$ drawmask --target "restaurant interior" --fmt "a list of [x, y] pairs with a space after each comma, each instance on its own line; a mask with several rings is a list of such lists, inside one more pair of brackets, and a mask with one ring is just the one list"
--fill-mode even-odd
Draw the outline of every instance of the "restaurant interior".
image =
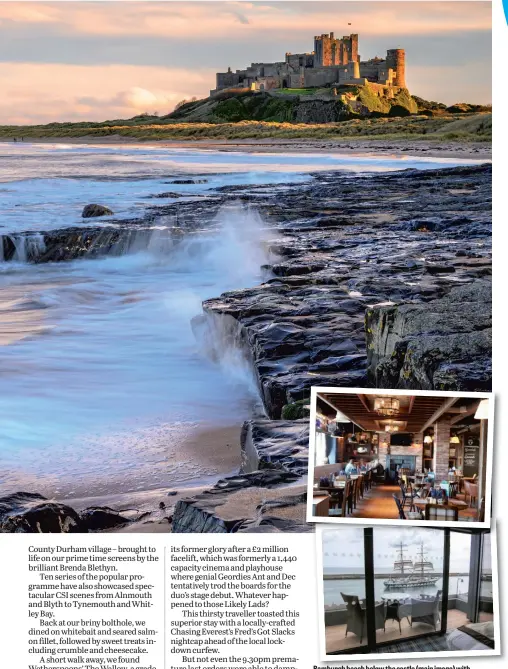
[[318, 392], [316, 398], [315, 446], [314, 450], [312, 517], [392, 519], [418, 521], [483, 522], [485, 518], [485, 502], [487, 494], [489, 396], [454, 397], [433, 395], [387, 394], [377, 391], [370, 393]]
[[326, 654], [450, 651], [493, 651], [495, 644], [494, 618], [496, 614], [490, 531], [485, 529], [377, 526], [366, 528], [343, 525], [322, 531], [323, 560], [324, 628]]

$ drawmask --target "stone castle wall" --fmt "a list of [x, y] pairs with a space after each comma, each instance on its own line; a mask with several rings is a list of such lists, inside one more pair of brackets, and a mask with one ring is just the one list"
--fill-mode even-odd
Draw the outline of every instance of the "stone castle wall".
[[247, 68], [233, 72], [229, 69], [227, 73], [216, 73], [216, 88], [211, 94], [225, 89], [242, 87], [258, 90], [271, 90], [275, 88], [292, 88], [321, 87], [336, 84], [344, 84], [359, 83], [363, 80], [389, 87], [405, 88], [405, 53], [403, 49], [388, 49], [386, 59], [376, 58], [362, 62], [358, 53], [358, 34], [353, 34], [336, 39], [333, 33], [320, 35], [314, 37], [314, 52], [293, 54], [289, 52], [285, 54], [285, 61], [272, 63], [253, 63]]

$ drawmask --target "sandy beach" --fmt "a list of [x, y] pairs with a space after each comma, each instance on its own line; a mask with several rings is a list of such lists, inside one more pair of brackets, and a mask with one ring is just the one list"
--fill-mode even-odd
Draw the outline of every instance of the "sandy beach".
[[94, 136], [30, 139], [30, 143], [58, 144], [122, 145], [153, 145], [170, 149], [196, 149], [232, 152], [263, 153], [285, 153], [290, 152], [313, 153], [319, 152], [345, 154], [364, 156], [372, 155], [395, 156], [406, 155], [456, 159], [471, 159], [490, 161], [492, 157], [492, 146], [490, 142], [442, 142], [418, 140], [400, 140], [390, 141], [379, 139], [352, 139], [332, 141], [328, 140], [276, 139], [248, 139], [240, 141], [234, 140], [149, 140], [142, 142], [119, 134], [98, 138]]

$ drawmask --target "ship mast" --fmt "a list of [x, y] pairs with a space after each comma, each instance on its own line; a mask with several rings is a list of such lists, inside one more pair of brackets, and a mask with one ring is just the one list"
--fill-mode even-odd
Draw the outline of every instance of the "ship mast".
[[400, 572], [402, 577], [404, 574], [404, 562], [405, 564], [404, 555], [404, 551], [405, 547], [402, 541], [400, 542], [399, 555]]
[[421, 542], [421, 547], [420, 552], [421, 562], [420, 564], [421, 568], [421, 572], [422, 578], [423, 578], [425, 574], [424, 565], [424, 559], [423, 546], [423, 542]]

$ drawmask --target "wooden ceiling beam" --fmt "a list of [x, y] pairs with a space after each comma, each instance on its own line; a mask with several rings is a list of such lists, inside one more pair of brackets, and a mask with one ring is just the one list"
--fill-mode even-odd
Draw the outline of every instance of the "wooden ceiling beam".
[[451, 397], [444, 400], [441, 406], [436, 410], [419, 431], [424, 431], [427, 429], [441, 417], [459, 398], [455, 397]]
[[[327, 397], [330, 397], [330, 394], [322, 395], [318, 393], [317, 396], [318, 397], [332, 408], [335, 412], [339, 411], [345, 415], [352, 422], [366, 432], [368, 430], [362, 425], [363, 421], [361, 418], [362, 423], [358, 420], [354, 418], [354, 413], [353, 413], [346, 409], [344, 409], [328, 400]], [[340, 395], [335, 396], [340, 398]]]
[[469, 405], [461, 407], [460, 413], [454, 416], [451, 420], [451, 424], [454, 424], [469, 416], [473, 415], [477, 409], [479, 404], [479, 400]]
[[371, 410], [367, 402], [366, 397], [364, 394], [359, 394], [358, 397], [360, 401], [364, 407], [367, 411], [369, 414], [371, 411]]

